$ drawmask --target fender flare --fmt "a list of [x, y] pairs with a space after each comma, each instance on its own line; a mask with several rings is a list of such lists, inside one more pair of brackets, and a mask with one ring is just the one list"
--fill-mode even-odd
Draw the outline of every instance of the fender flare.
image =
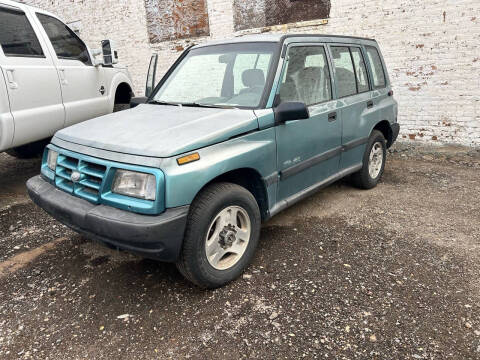
[[109, 109], [113, 111], [113, 110], [115, 99], [116, 92], [118, 87], [121, 83], [125, 83], [129, 85], [132, 90], [132, 98], [133, 96], [133, 85], [131, 80], [126, 74], [122, 72], [117, 72], [114, 76], [111, 81], [110, 89], [111, 89], [109, 96]]

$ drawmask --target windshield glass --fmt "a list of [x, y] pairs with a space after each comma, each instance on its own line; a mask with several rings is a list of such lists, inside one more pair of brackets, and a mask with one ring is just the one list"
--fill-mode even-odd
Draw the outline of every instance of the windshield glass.
[[275, 50], [279, 44], [273, 43], [239, 43], [235, 44], [217, 45], [194, 49], [184, 58], [152, 98], [154, 102], [181, 104], [188, 105], [221, 106], [254, 108], [259, 107], [266, 84], [266, 80], [271, 69]]

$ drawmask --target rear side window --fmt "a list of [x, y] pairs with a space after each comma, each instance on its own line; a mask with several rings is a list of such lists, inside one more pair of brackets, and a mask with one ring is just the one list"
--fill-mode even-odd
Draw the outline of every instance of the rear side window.
[[369, 88], [368, 77], [366, 68], [363, 56], [360, 48], [353, 47], [349, 49], [351, 49], [352, 57], [354, 63], [355, 69], [355, 73], [357, 81], [358, 87], [358, 92], [361, 93], [366, 92], [370, 90]]
[[44, 56], [41, 46], [31, 25], [24, 12], [2, 8], [0, 6], [0, 42], [3, 51], [6, 56], [35, 57], [44, 57]]
[[56, 54], [58, 58], [76, 60], [78, 60], [87, 65], [91, 65], [90, 59], [86, 45], [78, 37], [75, 33], [59, 20], [43, 14], [37, 14], [38, 19], [39, 19], [53, 46]]
[[349, 96], [357, 93], [357, 88], [355, 76], [355, 72], [350, 51], [348, 47], [332, 47], [331, 49], [335, 71], [335, 77], [337, 89], [338, 97], [340, 98]]
[[367, 46], [366, 49], [373, 76], [373, 83], [375, 88], [382, 88], [386, 86], [386, 82], [385, 75], [382, 62], [378, 51], [375, 47]]

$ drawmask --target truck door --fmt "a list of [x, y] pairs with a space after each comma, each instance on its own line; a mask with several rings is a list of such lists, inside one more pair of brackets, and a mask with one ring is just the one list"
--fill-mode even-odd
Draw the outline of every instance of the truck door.
[[50, 41], [57, 58], [56, 61], [59, 75], [66, 115], [65, 127], [67, 126], [111, 112], [110, 105], [108, 98], [107, 86], [104, 82], [104, 70], [102, 66], [94, 66], [89, 52], [87, 47], [81, 39], [67, 26], [59, 20], [49, 15], [37, 12], [36, 15], [47, 36]]
[[57, 72], [52, 58], [35, 29], [35, 25], [32, 26], [30, 15], [19, 8], [0, 4], [0, 22], [1, 26], [0, 37], [0, 60], [1, 70], [6, 82], [11, 113], [14, 119], [15, 128], [12, 147], [21, 145], [52, 136], [55, 131], [63, 127], [65, 116]]

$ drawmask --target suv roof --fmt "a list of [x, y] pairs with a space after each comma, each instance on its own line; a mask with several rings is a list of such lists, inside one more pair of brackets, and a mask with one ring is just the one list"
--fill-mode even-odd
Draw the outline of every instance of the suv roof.
[[341, 35], [315, 34], [301, 34], [303, 33], [295, 34], [285, 34], [270, 33], [266, 34], [262, 34], [246, 35], [228, 39], [212, 41], [201, 44], [195, 45], [194, 48], [196, 48], [214, 45], [227, 44], [237, 43], [252, 42], [282, 42], [288, 38], [315, 38], [327, 40], [331, 41], [336, 39], [349, 40], [349, 39], [358, 41], [359, 40], [369, 41], [372, 42], [376, 42], [376, 40], [371, 38], [367, 38], [351, 36]]

